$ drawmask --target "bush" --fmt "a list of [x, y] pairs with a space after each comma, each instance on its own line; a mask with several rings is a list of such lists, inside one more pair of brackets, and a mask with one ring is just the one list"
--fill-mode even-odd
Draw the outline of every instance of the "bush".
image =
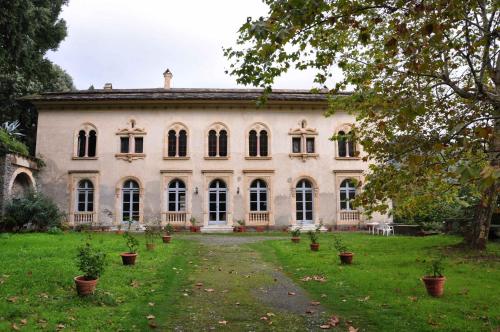
[[64, 233], [59, 227], [55, 226], [51, 227], [50, 227], [47, 232], [48, 234], [59, 235]]
[[12, 199], [5, 207], [4, 228], [9, 230], [18, 231], [23, 229], [34, 230], [46, 230], [52, 227], [56, 227], [60, 228], [64, 215], [53, 201], [49, 198], [41, 194], [32, 192], [25, 196], [25, 197]]
[[17, 153], [24, 156], [29, 156], [29, 151], [27, 146], [22, 142], [18, 140], [7, 132], [4, 128], [0, 128], [0, 155], [4, 155], [11, 152]]

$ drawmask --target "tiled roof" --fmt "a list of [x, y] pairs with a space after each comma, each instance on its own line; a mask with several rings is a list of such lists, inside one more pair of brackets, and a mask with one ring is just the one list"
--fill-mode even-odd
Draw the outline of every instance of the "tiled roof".
[[[118, 89], [106, 90], [102, 89], [52, 93], [51, 92], [22, 97], [21, 100], [36, 102], [61, 102], [84, 101], [111, 101], [115, 100], [128, 101], [140, 100], [173, 101], [201, 101], [205, 100], [222, 101], [249, 101], [256, 100], [262, 95], [263, 89], [207, 89], [177, 88], [167, 89], [160, 88], [156, 89]], [[308, 90], [273, 90], [268, 97], [269, 101], [321, 102], [325, 102], [328, 96], [326, 92], [313, 93]], [[347, 95], [350, 93], [339, 93], [339, 95]]]

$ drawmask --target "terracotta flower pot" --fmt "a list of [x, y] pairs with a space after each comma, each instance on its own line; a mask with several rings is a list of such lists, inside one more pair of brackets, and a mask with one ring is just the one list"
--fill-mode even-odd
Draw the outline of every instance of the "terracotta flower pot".
[[342, 264], [352, 264], [352, 262], [354, 254], [350, 252], [343, 252], [345, 253], [340, 253], [339, 255], [341, 263]]
[[427, 290], [428, 294], [434, 297], [440, 297], [443, 295], [444, 291], [444, 286], [446, 278], [444, 277], [423, 276], [422, 280], [424, 283]]
[[87, 280], [82, 276], [78, 276], [74, 278], [74, 279], [76, 286], [76, 288], [78, 295], [82, 296], [86, 296], [94, 293], [98, 280], [99, 279], [91, 280]]
[[292, 237], [291, 240], [293, 243], [299, 243], [300, 241], [300, 237]]
[[135, 262], [137, 257], [137, 253], [123, 253], [119, 255], [123, 258], [122, 259], [123, 265], [135, 265]]
[[238, 232], [245, 232], [246, 231], [245, 226], [238, 226], [237, 229]]
[[162, 236], [163, 243], [170, 243], [171, 241], [172, 236], [168, 235], [163, 235], [165, 236]]
[[263, 226], [256, 226], [256, 232], [263, 232], [265, 231], [265, 227]]
[[319, 245], [321, 244], [317, 243], [311, 243], [310, 245], [310, 249], [313, 251], [318, 251], [319, 249]]
[[190, 226], [190, 231], [193, 232], [199, 232], [199, 227], [197, 226]]
[[153, 243], [148, 243], [147, 242], [146, 247], [148, 251], [153, 251], [155, 248], [155, 244]]
[[123, 235], [124, 233], [124, 231], [122, 230], [118, 230], [114, 232], [119, 235]]

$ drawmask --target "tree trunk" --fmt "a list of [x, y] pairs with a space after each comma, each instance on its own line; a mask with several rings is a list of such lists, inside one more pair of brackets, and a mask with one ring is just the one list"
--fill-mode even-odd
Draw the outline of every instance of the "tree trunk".
[[[491, 221], [493, 213], [497, 205], [497, 196], [500, 185], [498, 180], [494, 184], [487, 188], [483, 194], [480, 202], [477, 207], [472, 225], [469, 234], [466, 235], [465, 239], [470, 248], [482, 250], [486, 249]], [[491, 143], [489, 153], [490, 165], [495, 168], [500, 168], [500, 118], [496, 118], [494, 126], [494, 136]]]

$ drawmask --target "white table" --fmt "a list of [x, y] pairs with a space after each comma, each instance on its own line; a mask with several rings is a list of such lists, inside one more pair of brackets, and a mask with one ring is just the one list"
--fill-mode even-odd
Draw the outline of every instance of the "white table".
[[379, 223], [377, 222], [369, 222], [371, 223], [367, 223], [364, 225], [368, 226], [369, 232], [371, 234], [375, 234], [375, 227], [379, 225]]

